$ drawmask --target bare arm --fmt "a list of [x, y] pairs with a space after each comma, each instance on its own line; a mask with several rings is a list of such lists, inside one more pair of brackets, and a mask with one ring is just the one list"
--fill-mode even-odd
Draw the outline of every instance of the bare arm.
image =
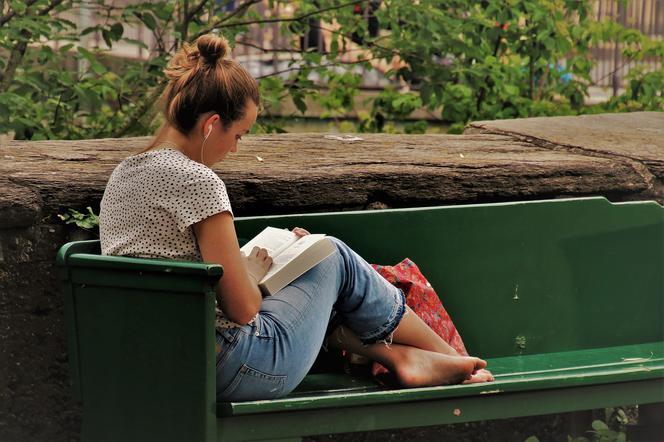
[[201, 254], [204, 262], [221, 264], [224, 269], [224, 274], [220, 281], [218, 288], [223, 310], [228, 319], [239, 324], [246, 324], [256, 315], [260, 308], [262, 296], [256, 282], [263, 277], [272, 263], [271, 259], [263, 249], [255, 248], [248, 257], [244, 257], [240, 251], [232, 216], [227, 212], [221, 212], [194, 224], [194, 229]]

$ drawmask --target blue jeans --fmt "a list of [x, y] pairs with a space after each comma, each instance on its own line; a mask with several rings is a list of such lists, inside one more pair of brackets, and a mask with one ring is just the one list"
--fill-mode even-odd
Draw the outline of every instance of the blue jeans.
[[313, 364], [324, 341], [327, 328], [332, 314], [339, 316], [342, 324], [349, 328], [366, 344], [388, 339], [400, 322], [405, 310], [405, 301], [403, 293], [384, 279], [365, 261], [342, 242], [335, 238], [330, 238], [337, 247], [337, 251], [274, 295], [264, 298], [259, 312], [254, 323], [242, 327], [223, 329], [217, 332], [217, 343], [222, 347], [217, 357], [217, 400], [222, 401], [237, 401], [276, 398], [290, 393], [303, 379]]

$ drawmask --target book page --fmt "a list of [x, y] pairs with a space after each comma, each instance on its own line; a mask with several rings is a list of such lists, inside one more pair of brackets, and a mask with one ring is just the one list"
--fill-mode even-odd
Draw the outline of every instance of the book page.
[[285, 249], [297, 241], [298, 236], [289, 230], [270, 227], [266, 227], [265, 229], [240, 249], [247, 257], [255, 246], [265, 248], [268, 252], [269, 256], [273, 258], [273, 260]]
[[278, 255], [273, 258], [273, 263], [268, 272], [263, 279], [263, 281], [269, 278], [305, 250], [325, 236], [324, 234], [310, 234], [299, 238], [299, 239], [290, 246], [286, 248]]

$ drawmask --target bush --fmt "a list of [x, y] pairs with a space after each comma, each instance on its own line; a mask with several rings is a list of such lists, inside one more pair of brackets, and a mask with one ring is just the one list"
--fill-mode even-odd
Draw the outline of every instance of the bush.
[[[387, 71], [387, 77], [401, 87], [387, 88], [371, 101], [356, 127], [357, 131], [393, 131], [395, 121], [408, 117], [414, 110], [424, 107], [458, 132], [469, 120], [574, 114], [598, 111], [584, 107], [593, 63], [589, 56], [590, 45], [605, 41], [620, 41], [625, 59], [638, 61], [648, 57], [664, 60], [664, 42], [649, 39], [638, 32], [609, 21], [592, 22], [590, 0], [486, 0], [481, 2], [426, 0], [365, 0], [351, 1], [329, 0], [249, 0], [242, 2], [203, 0], [196, 2], [181, 0], [141, 2], [121, 8], [100, 0], [0, 0], [0, 133], [14, 132], [17, 139], [73, 139], [129, 136], [150, 134], [160, 122], [155, 104], [164, 86], [163, 68], [181, 44], [207, 32], [219, 32], [237, 44], [256, 45], [244, 39], [250, 30], [276, 24], [284, 39], [294, 43], [276, 51], [292, 57], [287, 68], [259, 79], [267, 117], [276, 103], [290, 99], [302, 115], [307, 111], [307, 97], [318, 101], [326, 116], [335, 117], [353, 111], [362, 73], [357, 68], [374, 69], [379, 63], [398, 66]], [[637, 68], [630, 70], [626, 92], [600, 107], [599, 111], [664, 110], [664, 68], [652, 71]], [[117, 41], [143, 48], [145, 44], [125, 37], [127, 25], [143, 24], [158, 41], [151, 60], [142, 62], [112, 60], [106, 53]], [[325, 48], [292, 49], [323, 29], [332, 35]], [[62, 15], [80, 10], [96, 18], [99, 24], [81, 29]], [[290, 7], [291, 16], [263, 17], [257, 13], [256, 4]], [[90, 51], [78, 43], [97, 34], [104, 44]], [[403, 129], [414, 134], [427, 129], [423, 123], [409, 124]], [[256, 129], [267, 133], [282, 130], [278, 124], [266, 124]], [[341, 62], [339, 55], [352, 49], [355, 60]], [[56, 51], [47, 41], [63, 44]]]

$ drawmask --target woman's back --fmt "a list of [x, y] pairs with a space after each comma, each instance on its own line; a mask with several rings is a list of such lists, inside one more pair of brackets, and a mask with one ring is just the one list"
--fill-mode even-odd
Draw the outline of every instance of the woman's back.
[[168, 148], [152, 150], [127, 158], [116, 167], [109, 180], [101, 203], [100, 222], [100, 237], [103, 254], [156, 258], [167, 258], [191, 261], [202, 261], [192, 225], [220, 211], [232, 211], [223, 181], [209, 168], [189, 158], [178, 150]]

